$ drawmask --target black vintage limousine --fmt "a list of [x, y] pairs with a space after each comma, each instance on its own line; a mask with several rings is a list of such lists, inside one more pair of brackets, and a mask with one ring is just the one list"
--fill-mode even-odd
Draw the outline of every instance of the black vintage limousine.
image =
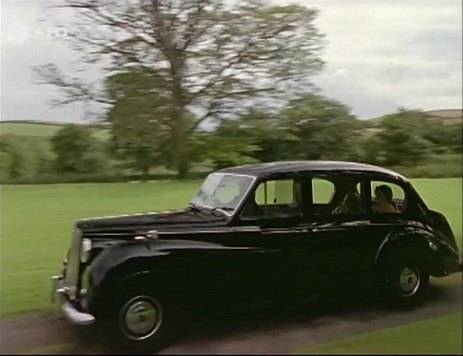
[[408, 180], [395, 172], [375, 166], [349, 162], [317, 161], [284, 161], [228, 168], [209, 174], [188, 207], [183, 210], [89, 219], [76, 222], [70, 247], [60, 276], [53, 277], [52, 297], [61, 315], [74, 324], [87, 325], [103, 320], [108, 321], [120, 339], [133, 346], [160, 347], [168, 340], [188, 310], [215, 305], [224, 306], [306, 300], [317, 297], [330, 290], [348, 291], [363, 286], [373, 286], [380, 298], [389, 304], [404, 306], [416, 303], [426, 289], [430, 276], [443, 277], [461, 270], [458, 248], [450, 226], [443, 214], [429, 209]]

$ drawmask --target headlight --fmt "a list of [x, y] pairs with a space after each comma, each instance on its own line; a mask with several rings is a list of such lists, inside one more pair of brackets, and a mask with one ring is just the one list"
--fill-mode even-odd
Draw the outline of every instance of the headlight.
[[82, 263], [86, 263], [88, 260], [89, 256], [92, 246], [91, 240], [86, 238], [85, 237], [82, 241], [80, 259]]

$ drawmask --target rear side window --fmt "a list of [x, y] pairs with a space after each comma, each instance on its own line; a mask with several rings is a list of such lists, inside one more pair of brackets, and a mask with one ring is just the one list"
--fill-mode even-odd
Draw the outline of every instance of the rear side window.
[[313, 204], [326, 204], [330, 203], [335, 191], [335, 187], [333, 183], [328, 180], [321, 178], [312, 178], [312, 189], [313, 199], [312, 197]]
[[371, 197], [372, 211], [375, 213], [401, 213], [404, 209], [404, 205], [406, 197], [403, 188], [396, 184], [384, 181], [376, 181], [371, 181]]
[[329, 216], [346, 215], [359, 215], [364, 214], [365, 208], [361, 176], [344, 174], [342, 175], [337, 174], [327, 178], [321, 176], [312, 178], [312, 209], [313, 215]]

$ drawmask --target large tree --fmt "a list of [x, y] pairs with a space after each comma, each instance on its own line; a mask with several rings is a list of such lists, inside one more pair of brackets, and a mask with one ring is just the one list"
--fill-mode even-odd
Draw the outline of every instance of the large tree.
[[397, 112], [383, 117], [378, 128], [382, 130], [378, 133], [378, 137], [380, 144], [381, 155], [385, 164], [392, 166], [409, 166], [417, 163], [424, 158], [432, 149], [432, 142], [423, 136], [427, 126], [425, 114], [419, 111], [407, 110], [400, 108]]
[[105, 84], [107, 97], [115, 102], [108, 111], [106, 118], [111, 125], [111, 146], [116, 157], [122, 160], [127, 168], [141, 173], [146, 177], [152, 167], [168, 163], [168, 159], [165, 158], [170, 143], [169, 139], [170, 131], [166, 118], [167, 110], [163, 97], [157, 93], [149, 93], [151, 86], [149, 73], [135, 70], [131, 72], [119, 73], [107, 77]]
[[236, 150], [229, 146], [229, 150], [234, 152], [238, 150], [244, 153], [256, 161], [263, 162], [275, 161], [283, 159], [291, 159], [289, 152], [291, 148], [299, 139], [286, 130], [283, 117], [278, 113], [252, 109], [244, 115], [234, 120], [223, 120], [214, 133], [215, 138], [228, 145], [233, 142]]
[[302, 159], [350, 159], [353, 155], [353, 149], [352, 138], [354, 138], [356, 133], [357, 123], [355, 116], [350, 113], [350, 109], [343, 104], [335, 100], [330, 99], [320, 95], [311, 94], [307, 94], [291, 101], [288, 106], [282, 113], [282, 121], [280, 127], [293, 137], [293, 143], [287, 148], [287, 152], [290, 157]]
[[[63, 0], [63, 5], [74, 10], [74, 25], [70, 27], [69, 37], [74, 48], [82, 54], [81, 63], [103, 63], [107, 72], [112, 74], [136, 70], [142, 70], [150, 75], [151, 90], [146, 95], [156, 91], [165, 97], [164, 103], [167, 107], [167, 124], [171, 127], [172, 159], [180, 174], [185, 172], [188, 141], [192, 134], [204, 120], [228, 113], [236, 114], [250, 105], [281, 103], [294, 94], [310, 89], [310, 77], [322, 68], [322, 62], [319, 57], [321, 46], [321, 36], [313, 24], [318, 11], [297, 5], [273, 7], [260, 0], [225, 1], [219, 0]], [[59, 86], [64, 97], [61, 103], [95, 100], [113, 105], [115, 101], [108, 98], [99, 85], [89, 85], [76, 76], [64, 75], [55, 65], [49, 64], [36, 69], [46, 83]], [[184, 112], [192, 108], [201, 113], [192, 125], [186, 125]]]

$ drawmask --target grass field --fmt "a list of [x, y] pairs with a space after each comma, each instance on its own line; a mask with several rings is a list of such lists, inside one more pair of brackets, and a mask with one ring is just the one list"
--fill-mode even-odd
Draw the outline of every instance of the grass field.
[[[18, 313], [50, 310], [49, 296], [50, 288], [50, 275], [59, 272], [60, 265], [69, 246], [72, 226], [75, 220], [88, 217], [179, 208], [186, 206], [199, 187], [201, 181], [188, 182], [162, 182], [127, 184], [72, 184], [32, 186], [1, 186], [1, 208], [0, 311], [2, 316], [10, 316]], [[461, 179], [442, 179], [436, 180], [418, 179], [413, 182], [430, 207], [444, 213], [449, 219], [461, 249], [462, 223]]]
[[54, 125], [54, 124], [32, 123], [20, 123], [6, 122], [2, 122], [0, 125], [0, 134], [12, 134], [25, 136], [36, 137], [50, 137], [54, 135], [57, 131], [63, 127], [62, 125], [58, 124]]
[[386, 354], [446, 354], [461, 355], [463, 351], [462, 328], [462, 316], [461, 311], [456, 313], [437, 318], [411, 323], [407, 325], [385, 329], [378, 331], [368, 333], [309, 348], [298, 350], [297, 353], [302, 354], [367, 354], [371, 355]]

